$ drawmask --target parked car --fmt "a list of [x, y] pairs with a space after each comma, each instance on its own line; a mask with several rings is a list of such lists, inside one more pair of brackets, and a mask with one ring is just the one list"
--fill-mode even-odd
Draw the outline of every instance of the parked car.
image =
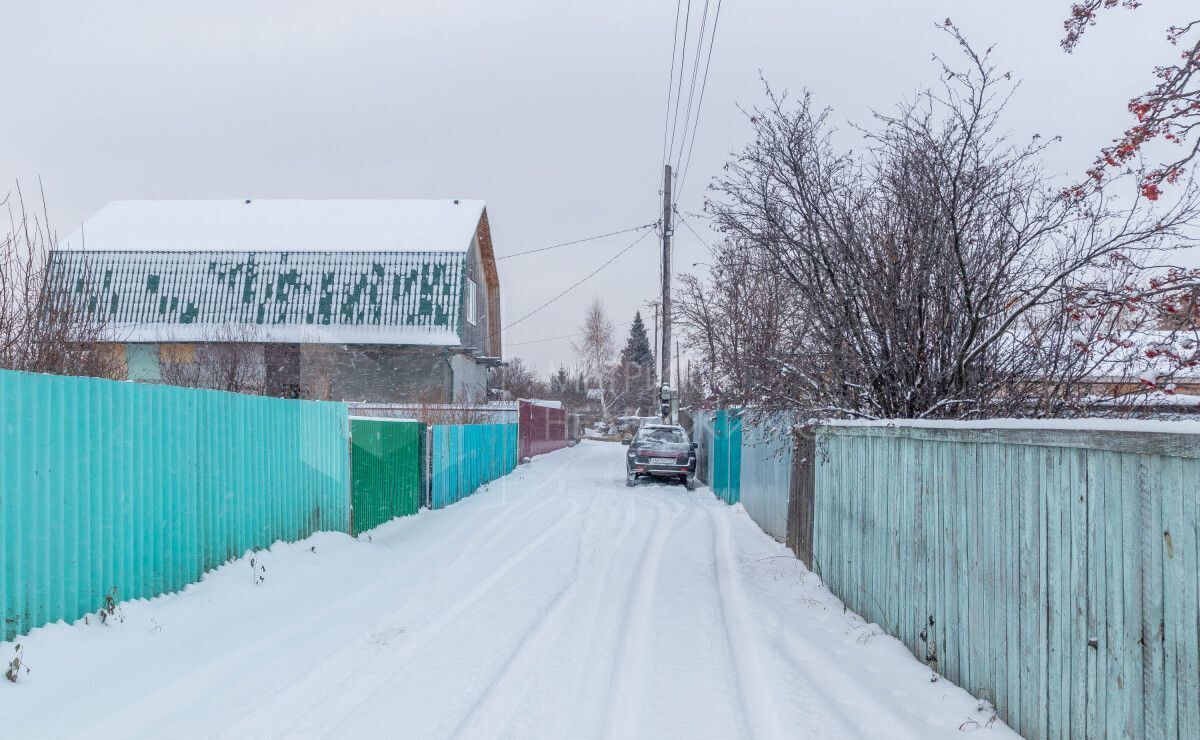
[[626, 458], [626, 485], [636, 486], [640, 478], [647, 476], [670, 478], [681, 480], [689, 490], [695, 489], [696, 445], [689, 440], [687, 433], [681, 426], [643, 423], [630, 443]]

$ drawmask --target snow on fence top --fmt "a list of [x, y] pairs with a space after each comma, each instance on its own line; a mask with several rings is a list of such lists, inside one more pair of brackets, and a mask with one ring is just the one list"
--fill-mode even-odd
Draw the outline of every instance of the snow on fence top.
[[243, 200], [154, 200], [110, 202], [57, 247], [60, 251], [232, 251], [330, 252], [343, 251], [388, 252], [467, 252], [484, 211], [483, 200]]
[[1005, 429], [1028, 430], [1140, 432], [1183, 434], [1200, 434], [1200, 421], [1167, 421], [1099, 418], [1059, 419], [1020, 419], [994, 419], [965, 421], [953, 420], [888, 419], [882, 420], [834, 420], [822, 422], [822, 426], [841, 427], [908, 428], [958, 430], [986, 430]]
[[561, 409], [563, 406], [561, 401], [557, 400], [527, 399], [520, 399], [518, 400], [536, 406], [547, 408]]

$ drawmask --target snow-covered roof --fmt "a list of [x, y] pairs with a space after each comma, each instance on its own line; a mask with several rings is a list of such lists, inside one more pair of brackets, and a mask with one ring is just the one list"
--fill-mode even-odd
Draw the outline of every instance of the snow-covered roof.
[[466, 252], [470, 247], [485, 206], [481, 200], [242, 200], [135, 200], [110, 202], [58, 245], [59, 250], [117, 251], [344, 252]]
[[1126, 346], [1101, 345], [1101, 351], [1108, 351], [1108, 356], [1097, 363], [1090, 376], [1096, 380], [1140, 379], [1152, 384], [1165, 377], [1169, 376], [1177, 380], [1191, 382], [1200, 377], [1200, 367], [1185, 367], [1186, 362], [1200, 355], [1200, 333], [1195, 330], [1166, 331], [1162, 330], [1140, 330], [1127, 332], [1118, 339], [1125, 341]]

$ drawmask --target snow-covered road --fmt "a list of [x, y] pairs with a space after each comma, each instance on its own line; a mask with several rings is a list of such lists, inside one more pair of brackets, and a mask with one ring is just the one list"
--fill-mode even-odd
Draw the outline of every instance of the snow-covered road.
[[[725, 507], [705, 487], [689, 493], [679, 485], [625, 488], [621, 445], [590, 442], [540, 458], [457, 505], [390, 523], [357, 540], [329, 533], [255, 555], [255, 577], [248, 558], [229, 564], [182, 593], [122, 606], [123, 623], [43, 627], [21, 640], [31, 672], [0, 686], [0, 736], [7, 738], [295, 738], [650, 738], [961, 737], [960, 728], [1009, 737], [1010, 732], [972, 698], [915, 661], [901, 645], [848, 612], [780, 545], [761, 533], [739, 507]], [[7, 663], [12, 646], [0, 643], [0, 659]]]

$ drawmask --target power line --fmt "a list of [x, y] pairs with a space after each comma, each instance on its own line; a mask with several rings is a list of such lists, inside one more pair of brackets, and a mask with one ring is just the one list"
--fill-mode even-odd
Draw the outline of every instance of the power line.
[[550, 305], [594, 276], [618, 258], [630, 250], [644, 239], [651, 231], [645, 231], [638, 238], [601, 265], [581, 279], [520, 318], [503, 327], [502, 332], [522, 322]]
[[[519, 342], [511, 342], [507, 343], [506, 347], [520, 346], [572, 338], [584, 335], [588, 332], [577, 332], [577, 333], [559, 336]], [[609, 329], [626, 326], [632, 324], [632, 321], [620, 322], [608, 325], [604, 328]]]
[[691, 0], [687, 0], [682, 48], [682, 53], [680, 58], [679, 75], [679, 83], [676, 87], [676, 92], [673, 121], [671, 127], [670, 144], [668, 150], [668, 159], [663, 162], [669, 161], [670, 152], [671, 154], [674, 150], [675, 141], [678, 122], [679, 102], [680, 103], [684, 71], [686, 67], [687, 39], [688, 39], [690, 23], [690, 12]]
[[709, 45], [700, 92], [687, 155], [684, 161], [684, 167], [676, 193], [676, 200], [682, 191], [689, 171], [701, 111], [705, 94], [715, 39], [719, 22], [722, 0], [718, 0]]
[[707, 248], [710, 253], [714, 251], [712, 247], [708, 244], [706, 240], [700, 236], [698, 232], [693, 228], [688, 220], [675, 208], [675, 212], [679, 217], [680, 221], [682, 221], [687, 229]]
[[545, 247], [511, 254], [502, 256], [496, 258], [497, 261], [551, 250], [583, 243], [621, 234], [648, 228], [655, 226], [657, 222], [653, 222], [645, 224], [599, 235], [553, 245]]
[[671, 154], [675, 162], [676, 172], [680, 171], [678, 165], [682, 159], [683, 153], [688, 136], [689, 123], [691, 119], [692, 106], [699, 69], [700, 60], [703, 55], [707, 18], [710, 0], [705, 0], [699, 31], [697, 37], [696, 50], [693, 56], [692, 70], [682, 136], [680, 140], [679, 155], [675, 158], [673, 150]]
[[681, 0], [676, 0], [676, 10], [673, 34], [673, 43], [671, 59], [671, 63], [669, 71], [669, 82], [664, 119], [663, 142], [663, 146], [662, 161], [667, 162], [667, 139], [671, 110], [671, 97], [674, 87], [674, 81], [675, 63], [678, 46], [679, 22], [681, 4]]

